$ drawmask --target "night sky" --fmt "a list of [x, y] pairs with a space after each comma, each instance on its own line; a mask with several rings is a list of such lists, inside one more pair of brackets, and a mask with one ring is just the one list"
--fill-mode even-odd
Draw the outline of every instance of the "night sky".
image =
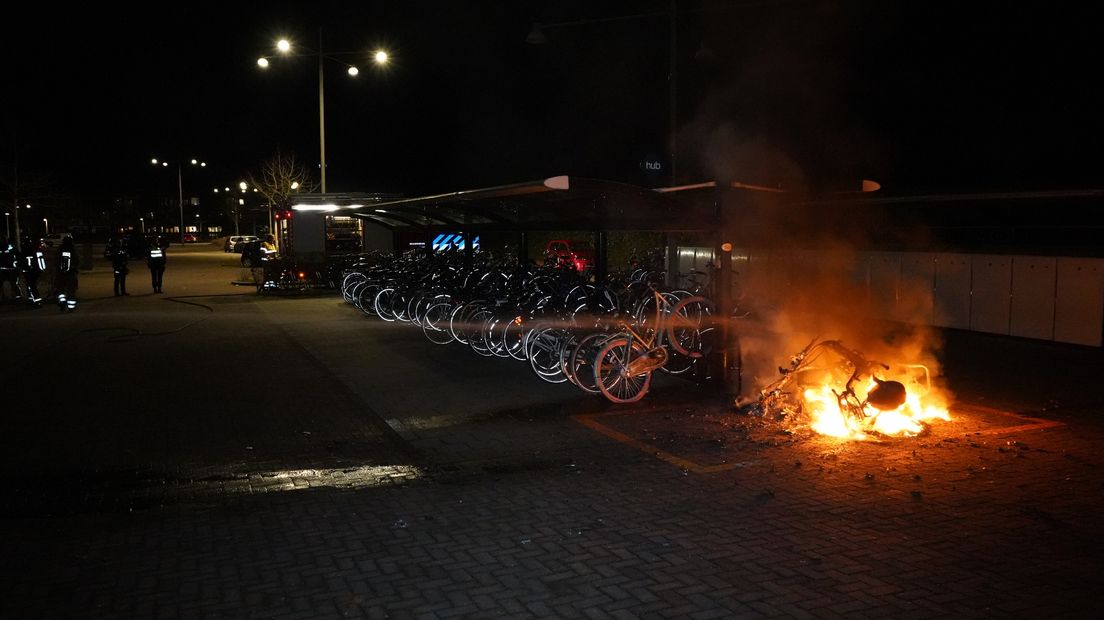
[[[389, 49], [394, 63], [382, 73], [360, 58], [361, 75], [352, 81], [336, 63], [326, 63], [328, 185], [331, 191], [395, 191], [412, 195], [489, 186], [566, 174], [660, 186], [668, 179], [641, 170], [641, 161], [663, 158], [667, 149], [669, 22], [666, 15], [547, 29], [543, 47], [525, 43], [531, 25], [667, 11], [668, 1], [631, 2], [202, 2], [145, 4], [131, 11], [104, 3], [85, 8], [24, 7], [5, 31], [1, 181], [9, 186], [16, 156], [24, 178], [45, 179], [51, 193], [99, 203], [116, 196], [175, 190], [175, 175], [153, 169], [148, 158], [202, 157], [210, 167], [185, 183], [210, 186], [235, 183], [280, 147], [318, 166], [317, 59], [277, 58], [265, 73], [254, 62], [281, 36], [316, 50], [320, 27], [326, 52]], [[678, 181], [688, 183], [724, 176], [751, 183], [830, 190], [873, 178], [893, 193], [1102, 187], [1100, 69], [1101, 11], [1072, 2], [678, 1]]]

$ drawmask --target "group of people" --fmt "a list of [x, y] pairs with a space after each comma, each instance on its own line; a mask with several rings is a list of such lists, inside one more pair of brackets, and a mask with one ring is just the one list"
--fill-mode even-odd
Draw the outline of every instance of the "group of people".
[[[47, 271], [46, 247], [41, 243], [26, 239], [19, 249], [7, 238], [0, 245], [0, 301], [7, 301], [8, 293], [16, 301], [22, 300], [24, 293], [32, 306], [38, 308], [43, 306], [43, 300], [38, 287], [39, 278]], [[77, 308], [77, 297], [79, 259], [71, 237], [65, 237], [58, 246], [54, 267], [53, 295], [60, 310], [71, 312]], [[125, 246], [117, 240], [112, 240], [105, 255], [111, 261], [114, 277], [114, 296], [130, 295], [126, 290], [126, 278], [129, 271], [128, 265], [130, 257]], [[158, 239], [151, 244], [147, 261], [150, 272], [154, 293], [162, 293], [162, 281], [167, 261], [164, 244]]]
[[[46, 247], [41, 243], [27, 239], [21, 244], [23, 248], [17, 248], [9, 239], [4, 239], [0, 252], [0, 300], [6, 301], [9, 291], [14, 301], [22, 300], [24, 291], [29, 303], [35, 307], [43, 307], [43, 298], [39, 290], [38, 283], [43, 273], [47, 272]], [[63, 311], [73, 311], [76, 307], [77, 275], [79, 260], [71, 237], [66, 237], [60, 244], [57, 252], [53, 282], [54, 292], [59, 308]]]
[[[127, 296], [126, 281], [129, 270], [130, 255], [126, 246], [120, 243], [116, 238], [109, 242], [105, 255], [111, 262], [114, 276], [113, 289], [115, 296]], [[163, 277], [167, 262], [165, 249], [168, 245], [158, 238], [150, 244], [147, 265], [150, 271], [152, 287], [155, 294], [163, 293], [162, 287]]]

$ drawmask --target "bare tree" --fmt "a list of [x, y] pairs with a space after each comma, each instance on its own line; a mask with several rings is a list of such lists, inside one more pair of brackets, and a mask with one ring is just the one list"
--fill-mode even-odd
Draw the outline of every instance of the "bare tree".
[[286, 208], [290, 201], [290, 196], [300, 193], [309, 193], [316, 190], [317, 184], [306, 169], [296, 158], [294, 153], [286, 152], [278, 148], [272, 157], [261, 165], [259, 173], [249, 173], [249, 184], [256, 188], [270, 206], [279, 209]]

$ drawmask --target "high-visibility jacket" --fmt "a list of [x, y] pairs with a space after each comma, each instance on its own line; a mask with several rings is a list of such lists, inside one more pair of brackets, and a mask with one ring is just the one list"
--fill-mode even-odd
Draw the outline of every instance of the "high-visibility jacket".
[[68, 273], [75, 271], [77, 268], [77, 256], [71, 251], [63, 250], [59, 252], [57, 269], [59, 272]]
[[46, 269], [46, 263], [44, 255], [41, 250], [29, 250], [24, 256], [24, 260], [22, 268], [25, 273], [43, 273]]

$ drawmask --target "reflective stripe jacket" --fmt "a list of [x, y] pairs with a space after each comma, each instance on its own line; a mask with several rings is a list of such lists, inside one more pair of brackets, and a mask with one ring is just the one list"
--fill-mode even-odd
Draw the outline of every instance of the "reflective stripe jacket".
[[148, 264], [151, 267], [163, 267], [168, 261], [163, 249], [159, 248], [151, 248], [149, 253]]
[[67, 251], [60, 251], [57, 269], [60, 272], [68, 273], [76, 270], [77, 266], [77, 257], [73, 252]]
[[25, 273], [40, 273], [45, 271], [46, 267], [46, 262], [43, 252], [39, 250], [32, 251], [29, 251], [24, 257], [24, 262], [22, 266]]

